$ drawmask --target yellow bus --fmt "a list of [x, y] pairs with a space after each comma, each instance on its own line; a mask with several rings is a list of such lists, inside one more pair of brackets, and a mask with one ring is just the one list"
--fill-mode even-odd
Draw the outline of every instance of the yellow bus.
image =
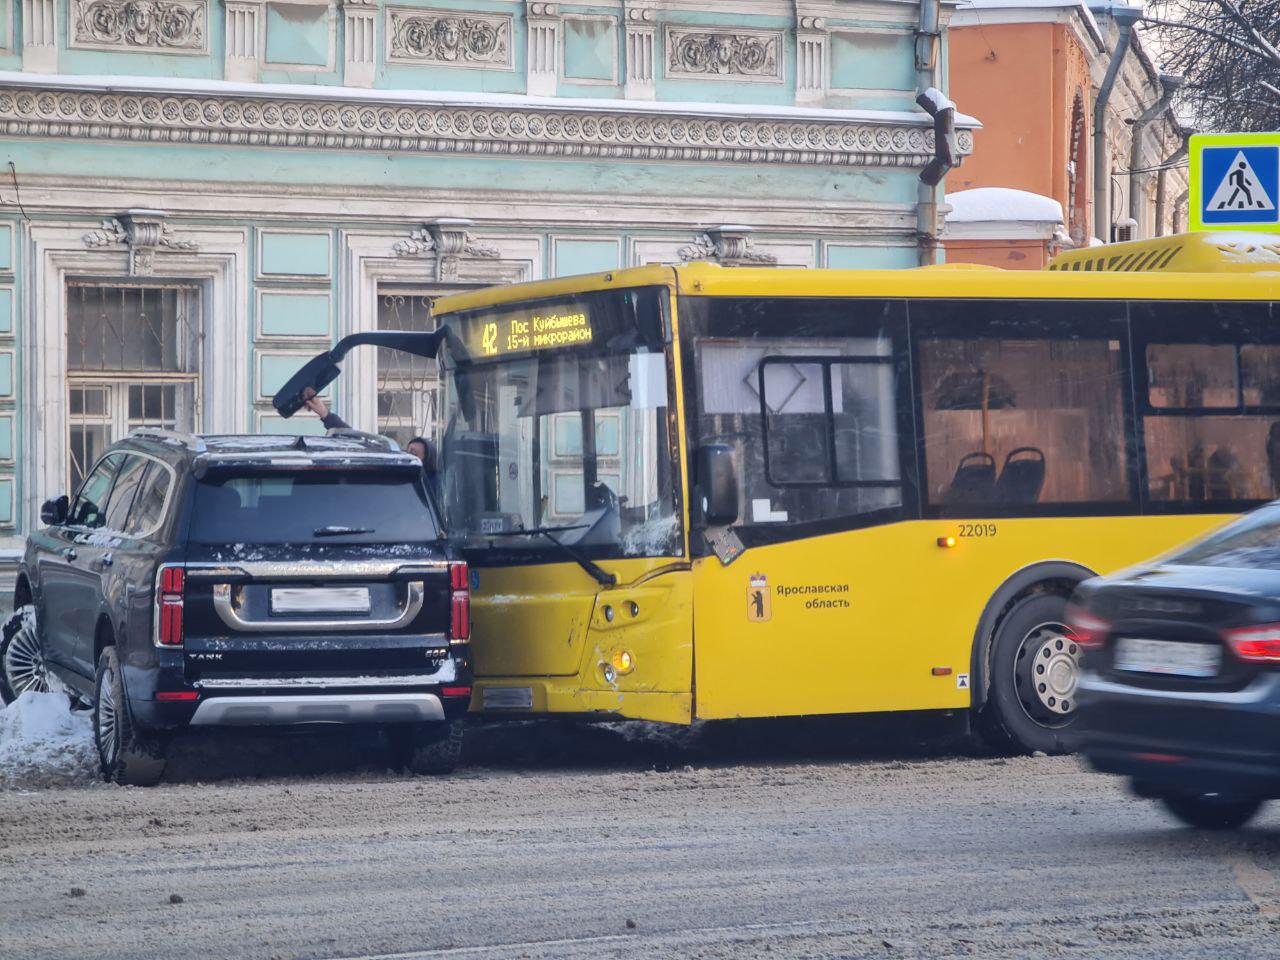
[[282, 390], [278, 403], [287, 414], [303, 382], [329, 382], [343, 353], [358, 341], [438, 354], [443, 383], [440, 497], [447, 528], [470, 562], [476, 683], [472, 710], [510, 716], [555, 714], [664, 721], [902, 711], [970, 711], [976, 727], [996, 744], [1028, 751], [1061, 751], [1073, 716], [1078, 653], [1063, 612], [1074, 583], [1155, 555], [1276, 494], [1280, 464], [1280, 251], [1254, 236], [1205, 234], [1072, 251], [1041, 273], [950, 267], [896, 271], [654, 266], [463, 293], [437, 302], [438, 335], [366, 334], [345, 340]]

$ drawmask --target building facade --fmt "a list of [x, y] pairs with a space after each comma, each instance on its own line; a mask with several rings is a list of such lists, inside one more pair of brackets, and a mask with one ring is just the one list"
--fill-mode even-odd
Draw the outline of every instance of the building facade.
[[[432, 297], [464, 287], [691, 259], [841, 267], [911, 267], [919, 261], [918, 174], [934, 153], [931, 123], [913, 103], [922, 65], [945, 77], [945, 45], [939, 35], [918, 37], [922, 4], [900, 0], [599, 0], [581, 3], [483, 0], [5, 0], [0, 43], [0, 542], [13, 556], [46, 498], [70, 490], [105, 446], [139, 425], [214, 432], [318, 432], [314, 418], [278, 419], [268, 399], [297, 365], [341, 336], [363, 330], [427, 327]], [[431, 370], [392, 356], [356, 356], [334, 390], [333, 405], [354, 425], [407, 439], [432, 423]], [[972, 148], [972, 123], [959, 131], [962, 152]]]
[[[945, 234], [950, 258], [1015, 267], [1037, 267], [1060, 246], [1162, 235], [1185, 225], [1186, 158], [1176, 159], [1186, 136], [1168, 109], [1142, 119], [1172, 91], [1136, 30], [1106, 104], [1104, 129], [1107, 181], [1094, 183], [1095, 106], [1119, 37], [1119, 26], [1103, 7], [1093, 10], [1082, 0], [968, 0], [957, 9], [950, 34], [951, 96], [983, 120], [973, 157], [947, 179], [949, 195], [977, 188], [1011, 188], [1057, 201], [1062, 211], [1060, 230], [1048, 230], [1038, 256], [1021, 256], [1031, 234], [1044, 234], [1044, 224], [1010, 223], [1003, 238], [999, 224], [949, 224]], [[1101, 199], [1107, 229], [1099, 231], [1096, 213]]]

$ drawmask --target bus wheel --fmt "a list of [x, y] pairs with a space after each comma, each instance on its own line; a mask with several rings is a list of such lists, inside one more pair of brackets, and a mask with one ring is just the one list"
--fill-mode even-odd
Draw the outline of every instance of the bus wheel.
[[1017, 601], [999, 624], [992, 640], [989, 660], [990, 680], [987, 700], [978, 717], [978, 726], [987, 741], [995, 747], [1025, 752], [1066, 753], [1070, 748], [1066, 734], [1075, 717], [1080, 651], [1065, 623], [1066, 598], [1053, 594], [1037, 593]]

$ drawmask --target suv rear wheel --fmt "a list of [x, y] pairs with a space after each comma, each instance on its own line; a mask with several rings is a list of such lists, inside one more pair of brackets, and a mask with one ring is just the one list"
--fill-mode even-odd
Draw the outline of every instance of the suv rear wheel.
[[123, 686], [116, 648], [108, 646], [100, 655], [97, 666], [93, 716], [94, 736], [104, 780], [124, 785], [151, 786], [159, 781], [165, 769], [165, 743], [159, 738], [142, 735], [134, 725]]
[[26, 691], [44, 692], [50, 690], [44, 655], [44, 643], [37, 624], [34, 605], [25, 605], [16, 609], [0, 631], [0, 699], [5, 704], [9, 704]]
[[463, 723], [460, 719], [444, 722], [398, 725], [387, 729], [393, 766], [418, 775], [441, 775], [453, 772], [460, 760], [463, 736]]

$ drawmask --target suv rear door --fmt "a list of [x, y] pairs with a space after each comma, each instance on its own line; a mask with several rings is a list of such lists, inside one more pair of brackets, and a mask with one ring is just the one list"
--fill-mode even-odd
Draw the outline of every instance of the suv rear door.
[[241, 467], [212, 470], [196, 480], [193, 498], [184, 599], [185, 668], [188, 681], [215, 686], [297, 686], [346, 678], [355, 686], [405, 683], [432, 670], [432, 659], [447, 655], [450, 617], [450, 585], [447, 555], [426, 496], [420, 469], [366, 469], [247, 470]]

